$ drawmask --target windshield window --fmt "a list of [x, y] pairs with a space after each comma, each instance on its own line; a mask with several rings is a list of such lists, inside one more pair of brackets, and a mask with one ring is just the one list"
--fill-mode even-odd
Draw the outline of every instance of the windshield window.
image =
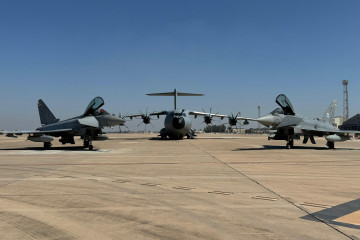
[[274, 115], [275, 114], [283, 114], [285, 113], [281, 110], [283, 109], [277, 108], [270, 113], [270, 114]]

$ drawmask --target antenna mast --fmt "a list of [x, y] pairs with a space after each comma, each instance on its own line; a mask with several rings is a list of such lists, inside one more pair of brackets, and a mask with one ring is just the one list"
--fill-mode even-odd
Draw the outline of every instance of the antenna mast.
[[349, 119], [349, 113], [348, 96], [348, 80], [343, 80], [342, 83], [344, 87], [343, 88], [343, 120], [344, 122]]

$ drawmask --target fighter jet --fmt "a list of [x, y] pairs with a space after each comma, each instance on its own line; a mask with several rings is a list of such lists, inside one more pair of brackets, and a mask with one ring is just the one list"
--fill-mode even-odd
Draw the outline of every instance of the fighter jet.
[[332, 123], [334, 117], [337, 101], [335, 100], [332, 102], [323, 115], [322, 119], [311, 119], [296, 115], [293, 107], [289, 99], [284, 94], [280, 94], [275, 101], [280, 107], [275, 109], [269, 114], [256, 119], [253, 118], [237, 117], [238, 120], [244, 120], [245, 125], [249, 124], [249, 121], [256, 121], [267, 127], [272, 127], [271, 132], [268, 138], [275, 140], [287, 140], [286, 148], [289, 149], [294, 147], [294, 139], [300, 140], [300, 136], [303, 136], [303, 143], [306, 144], [310, 138], [311, 144], [316, 144], [314, 136], [323, 137], [327, 140], [327, 145], [329, 149], [334, 149], [335, 145], [335, 142], [345, 141], [350, 139], [350, 134], [353, 133], [360, 133], [360, 132], [345, 131], [337, 129]]
[[196, 136], [195, 131], [191, 129], [192, 123], [191, 115], [195, 116], [195, 118], [198, 116], [203, 116], [206, 123], [210, 124], [213, 116], [221, 118], [227, 117], [224, 115], [193, 111], [183, 109], [181, 110], [177, 109], [177, 96], [203, 96], [203, 94], [177, 92], [175, 88], [173, 92], [157, 93], [146, 94], [149, 96], [174, 96], [174, 110], [155, 112], [148, 114], [138, 114], [126, 116], [132, 119], [138, 117], [142, 118], [144, 124], [150, 124], [150, 116], [156, 116], [159, 118], [160, 115], [165, 115], [164, 126], [160, 131], [160, 135], [161, 139], [174, 139], [178, 140], [182, 139], [186, 136], [188, 139], [192, 139]]
[[51, 143], [54, 139], [54, 137], [60, 137], [59, 141], [63, 144], [70, 143], [75, 145], [74, 136], [80, 136], [83, 140], [83, 144], [85, 148], [89, 148], [89, 150], [93, 150], [92, 141], [99, 140], [108, 140], [107, 136], [102, 134], [102, 128], [125, 124], [125, 120], [109, 113], [102, 109], [99, 108], [104, 105], [104, 100], [100, 97], [95, 97], [89, 104], [85, 111], [82, 115], [76, 117], [61, 121], [54, 116], [54, 115], [41, 99], [38, 100], [38, 109], [42, 126], [33, 131], [6, 131], [0, 132], [0, 135], [5, 133], [7, 137], [16, 137], [16, 135], [28, 134], [27, 140], [44, 143], [44, 149], [49, 149], [52, 145]]

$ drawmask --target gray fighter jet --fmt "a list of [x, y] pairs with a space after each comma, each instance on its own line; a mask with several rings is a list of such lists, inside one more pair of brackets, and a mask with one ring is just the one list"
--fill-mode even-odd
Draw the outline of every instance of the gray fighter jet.
[[218, 117], [222, 118], [227, 116], [203, 112], [191, 111], [183, 109], [181, 110], [177, 109], [177, 96], [203, 96], [203, 94], [177, 92], [175, 88], [173, 92], [157, 93], [146, 94], [149, 96], [174, 96], [174, 110], [155, 112], [148, 114], [138, 114], [126, 116], [130, 118], [141, 117], [144, 124], [150, 124], [150, 116], [156, 116], [159, 118], [160, 115], [165, 115], [164, 126], [160, 131], [160, 135], [161, 139], [175, 139], [177, 140], [182, 139], [186, 136], [188, 139], [192, 139], [196, 136], [195, 131], [191, 129], [192, 125], [192, 120], [190, 116], [192, 115], [196, 117], [199, 116], [203, 116], [206, 123], [210, 124], [213, 117]]
[[125, 124], [125, 120], [109, 113], [102, 109], [99, 108], [104, 105], [104, 100], [100, 97], [95, 97], [89, 104], [85, 111], [82, 115], [70, 119], [59, 121], [40, 98], [38, 101], [38, 109], [42, 126], [33, 131], [8, 131], [0, 132], [0, 135], [5, 133], [7, 137], [16, 137], [16, 135], [28, 134], [27, 140], [44, 143], [44, 148], [47, 149], [51, 147], [51, 142], [55, 139], [52, 137], [60, 137], [59, 141], [63, 144], [70, 143], [75, 145], [74, 136], [80, 136], [83, 140], [83, 144], [85, 148], [93, 149], [92, 141], [99, 140], [108, 140], [107, 136], [102, 134], [102, 128]]
[[280, 107], [275, 109], [269, 114], [256, 119], [253, 118], [237, 117], [238, 120], [244, 120], [245, 125], [249, 123], [248, 121], [256, 121], [267, 127], [272, 127], [271, 134], [269, 135], [269, 139], [278, 140], [287, 140], [286, 148], [289, 149], [294, 147], [294, 139], [300, 139], [300, 135], [304, 137], [303, 142], [305, 144], [310, 140], [314, 144], [316, 144], [314, 136], [323, 137], [327, 140], [327, 145], [329, 149], [334, 149], [335, 142], [345, 141], [350, 139], [350, 133], [358, 133], [360, 132], [344, 131], [340, 130], [333, 126], [332, 121], [334, 117], [336, 105], [337, 104], [336, 100], [333, 101], [323, 115], [322, 119], [311, 119], [296, 115], [293, 107], [289, 99], [284, 94], [280, 94], [275, 101]]

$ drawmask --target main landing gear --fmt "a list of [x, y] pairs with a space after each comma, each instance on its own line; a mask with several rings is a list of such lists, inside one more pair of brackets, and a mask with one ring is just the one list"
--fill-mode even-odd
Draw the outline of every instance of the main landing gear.
[[293, 139], [289, 139], [287, 142], [286, 147], [286, 149], [293, 149], [294, 147], [294, 140]]
[[334, 142], [332, 142], [328, 141], [326, 145], [327, 145], [329, 149], [335, 149], [335, 145]]
[[44, 142], [44, 149], [50, 149], [52, 145], [51, 142]]

